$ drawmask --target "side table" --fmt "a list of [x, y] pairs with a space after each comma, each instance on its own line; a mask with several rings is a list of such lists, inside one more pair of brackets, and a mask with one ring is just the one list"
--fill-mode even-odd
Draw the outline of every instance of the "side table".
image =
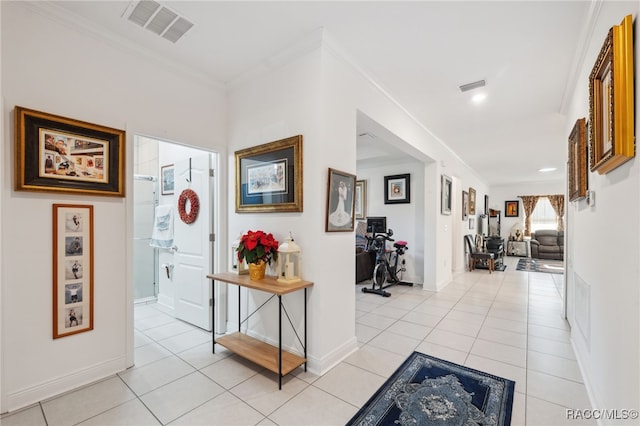
[[530, 257], [530, 241], [526, 240], [522, 241], [509, 240], [507, 243], [507, 255], [512, 256]]
[[[220, 344], [236, 354], [277, 374], [279, 379], [279, 390], [282, 386], [282, 377], [303, 364], [306, 372], [307, 362], [307, 288], [313, 285], [312, 281], [304, 281], [288, 284], [278, 282], [276, 277], [268, 276], [261, 280], [251, 280], [248, 275], [240, 275], [230, 272], [206, 275], [212, 282], [212, 287], [216, 281], [238, 285], [238, 332], [222, 336], [216, 339], [214, 331], [213, 336], [212, 350], [215, 354], [215, 343]], [[253, 289], [272, 294], [272, 298], [278, 296], [279, 314], [278, 347], [254, 338], [240, 332], [242, 323], [266, 304], [266, 302], [259, 307], [244, 320], [241, 320], [241, 287]], [[299, 290], [304, 290], [304, 342], [300, 341], [304, 351], [304, 358], [282, 349], [282, 313], [283, 309], [282, 296]], [[215, 300], [212, 305], [212, 318], [213, 330], [215, 330]], [[294, 333], [298, 335], [294, 327]]]

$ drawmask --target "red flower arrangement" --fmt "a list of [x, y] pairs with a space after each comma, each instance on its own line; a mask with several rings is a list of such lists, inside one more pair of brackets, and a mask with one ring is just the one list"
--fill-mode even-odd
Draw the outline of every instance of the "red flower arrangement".
[[241, 237], [237, 252], [239, 262], [243, 260], [248, 264], [252, 263], [257, 264], [262, 260], [270, 265], [271, 260], [277, 261], [279, 244], [277, 240], [276, 241], [271, 233], [266, 233], [263, 231], [259, 230], [257, 231], [249, 231]]

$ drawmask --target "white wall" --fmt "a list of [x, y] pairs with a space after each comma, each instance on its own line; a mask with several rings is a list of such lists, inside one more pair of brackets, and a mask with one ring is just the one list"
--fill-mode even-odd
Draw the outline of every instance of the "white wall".
[[[321, 374], [355, 349], [355, 301], [353, 287], [355, 260], [353, 254], [353, 233], [328, 233], [324, 232], [328, 167], [355, 174], [356, 124], [360, 112], [404, 141], [396, 146], [425, 164], [425, 186], [412, 188], [412, 192], [421, 190], [424, 201], [425, 228], [422, 235], [407, 236], [407, 241], [423, 239], [425, 246], [425, 287], [433, 288], [444, 285], [452, 279], [451, 216], [439, 216], [439, 176], [443, 169], [467, 179], [474, 174], [434, 137], [347, 60], [326, 32], [316, 39], [308, 39], [279, 56], [289, 60], [232, 86], [229, 95], [229, 170], [233, 170], [233, 151], [298, 134], [304, 136], [304, 213], [236, 214], [231, 203], [228, 210], [230, 235], [258, 228], [275, 234], [281, 240], [291, 231], [302, 250], [303, 278], [315, 282], [309, 297], [309, 369]], [[275, 341], [276, 318], [274, 309], [263, 313], [251, 324], [253, 332]], [[243, 304], [244, 311], [264, 300], [259, 294], [251, 294]], [[301, 303], [300, 295], [292, 295], [290, 306], [295, 310]], [[234, 318], [235, 295], [230, 292], [230, 319]], [[293, 346], [293, 338], [285, 333], [285, 345]], [[233, 192], [233, 177], [230, 171], [228, 191]], [[295, 322], [300, 324], [298, 308]]]
[[[638, 409], [640, 398], [640, 351], [639, 347], [640, 325], [640, 276], [639, 272], [640, 248], [638, 212], [640, 208], [640, 167], [637, 157], [606, 174], [588, 173], [588, 188], [596, 193], [596, 205], [588, 207], [585, 200], [570, 203], [567, 210], [568, 220], [567, 251], [568, 266], [567, 282], [572, 341], [594, 408], [619, 408]], [[565, 135], [569, 135], [576, 119], [588, 116], [588, 77], [609, 29], [614, 25], [619, 25], [625, 15], [633, 13], [635, 24], [634, 57], [640, 57], [640, 44], [637, 37], [639, 2], [602, 2], [591, 39], [577, 80], [576, 91], [572, 94]], [[635, 100], [640, 99], [637, 58], [635, 64]], [[636, 100], [635, 123], [636, 144], [640, 119]], [[638, 424], [636, 420], [628, 419], [614, 424]], [[601, 424], [613, 424], [612, 420], [601, 420]], [[577, 287], [582, 297], [578, 297]]]
[[[122, 198], [19, 192], [13, 191], [13, 108], [18, 105], [90, 122], [127, 130], [126, 157], [132, 159], [134, 133], [145, 134], [212, 149], [224, 149], [226, 112], [222, 91], [169, 71], [155, 61], [103, 41], [76, 23], [62, 20], [40, 9], [44, 4], [29, 5], [19, 2], [2, 2], [2, 55], [3, 137], [1, 218], [3, 231], [1, 236], [2, 252], [2, 356], [1, 411], [12, 410], [117, 372], [132, 364], [133, 350], [133, 297], [132, 268], [128, 261], [132, 256], [132, 204], [129, 196]], [[52, 340], [51, 263], [51, 207], [53, 203], [78, 203], [94, 205], [95, 236], [94, 331]], [[126, 164], [127, 195], [132, 193], [132, 160]]]
[[[409, 250], [405, 252], [404, 258], [406, 262], [406, 271], [403, 275], [404, 281], [422, 284], [424, 279], [424, 240], [416, 237], [424, 234], [424, 182], [424, 165], [416, 160], [410, 160], [401, 164], [391, 164], [386, 166], [358, 168], [357, 175], [358, 180], [363, 179], [367, 181], [367, 207], [366, 211], [368, 216], [387, 216], [387, 227], [394, 231], [393, 239], [407, 241]], [[410, 203], [396, 204], [384, 204], [384, 176], [410, 173], [410, 184], [411, 192]]]

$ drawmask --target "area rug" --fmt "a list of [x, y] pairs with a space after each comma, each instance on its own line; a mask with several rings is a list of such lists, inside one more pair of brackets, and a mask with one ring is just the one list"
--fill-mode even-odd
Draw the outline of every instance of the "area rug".
[[519, 259], [516, 270], [534, 272], [539, 272], [560, 274], [564, 274], [564, 262], [559, 260], [535, 259], [527, 258]]
[[515, 382], [443, 360], [418, 352], [413, 352], [396, 371], [366, 403], [346, 425], [384, 425], [510, 425]]

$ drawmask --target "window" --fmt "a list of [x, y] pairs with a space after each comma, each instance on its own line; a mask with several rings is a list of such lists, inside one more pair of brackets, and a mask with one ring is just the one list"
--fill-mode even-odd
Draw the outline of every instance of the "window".
[[556, 212], [551, 205], [547, 197], [540, 197], [531, 216], [531, 232], [536, 232], [543, 229], [551, 229], [556, 230], [557, 228]]

